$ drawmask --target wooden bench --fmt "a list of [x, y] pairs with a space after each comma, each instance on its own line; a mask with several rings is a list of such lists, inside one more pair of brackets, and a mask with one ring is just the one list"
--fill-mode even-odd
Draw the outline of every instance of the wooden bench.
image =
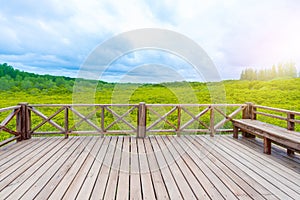
[[238, 138], [238, 133], [239, 129], [244, 132], [252, 134], [256, 136], [262, 137], [264, 140], [264, 153], [269, 154], [271, 154], [271, 143], [274, 143], [284, 147], [287, 148], [287, 152], [289, 155], [294, 153], [294, 151], [299, 152], [300, 152], [300, 133], [295, 131], [291, 131], [284, 128], [273, 125], [256, 120], [246, 119], [239, 119], [237, 120], [233, 119], [232, 121], [234, 129], [232, 130], [234, 131], [233, 136], [234, 138]]

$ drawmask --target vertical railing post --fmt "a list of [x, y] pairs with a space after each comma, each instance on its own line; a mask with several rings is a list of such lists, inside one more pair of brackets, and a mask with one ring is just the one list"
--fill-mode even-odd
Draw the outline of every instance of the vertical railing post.
[[30, 134], [31, 124], [31, 118], [30, 111], [28, 108], [28, 103], [20, 103], [17, 105], [20, 105], [20, 110], [17, 115], [17, 119], [16, 123], [17, 132], [22, 136], [17, 140], [19, 141], [29, 139], [31, 138], [31, 132]]
[[27, 139], [30, 139], [31, 137], [31, 124], [32, 126], [31, 122], [32, 124], [31, 117], [31, 109], [30, 111], [29, 106], [26, 106], [26, 112], [25, 110], [26, 114], [26, 125], [27, 129], [26, 127], [27, 131]]
[[105, 129], [105, 122], [104, 124], [105, 120], [105, 112], [104, 114], [105, 110], [105, 107], [103, 106], [101, 106], [101, 125], [102, 137], [104, 137]]
[[66, 140], [69, 136], [69, 108], [67, 105], [65, 108], [65, 120], [64, 124], [65, 132], [65, 138]]
[[179, 104], [177, 107], [178, 112], [177, 125], [177, 131], [176, 129], [177, 136], [180, 136], [180, 132], [181, 122], [181, 107]]
[[251, 118], [252, 120], [256, 120], [257, 118], [257, 114], [255, 113], [257, 110], [257, 109], [252, 103], [250, 108], [251, 112], [250, 110]]
[[22, 108], [20, 107], [18, 112], [16, 116], [16, 130], [19, 136], [20, 135], [22, 136], [18, 138], [17, 141], [20, 141], [24, 139], [24, 135], [22, 131]]
[[253, 104], [254, 103], [251, 103], [247, 102], [246, 105], [247, 105], [245, 109], [243, 110], [242, 117], [244, 119], [249, 119], [256, 120], [256, 113], [253, 112], [257, 110], [256, 109]]
[[242, 115], [242, 119], [250, 119], [249, 113], [250, 103], [246, 103], [246, 106], [244, 110], [243, 108]]
[[[256, 109], [253, 104], [254, 103], [248, 102], [245, 104], [247, 105], [245, 109], [243, 111], [242, 115], [242, 119], [249, 119], [256, 120], [256, 113], [253, 112], [257, 110]], [[242, 132], [242, 134], [244, 137], [251, 138], [255, 138], [255, 135], [250, 134], [245, 132]]]
[[215, 133], [214, 125], [215, 121], [214, 108], [212, 105], [210, 108], [210, 136], [213, 137], [214, 137]]
[[137, 129], [137, 138], [145, 138], [146, 136], [146, 115], [147, 111], [146, 104], [144, 102], [140, 102], [142, 103], [139, 103], [138, 108]]
[[295, 121], [294, 123], [295, 115], [292, 113], [287, 113], [287, 129], [293, 131], [295, 130]]
[[[292, 113], [287, 113], [287, 129], [293, 131], [295, 131], [295, 121], [294, 123], [295, 115]], [[294, 153], [295, 152], [289, 149], [287, 149], [287, 154], [289, 155], [293, 155]]]

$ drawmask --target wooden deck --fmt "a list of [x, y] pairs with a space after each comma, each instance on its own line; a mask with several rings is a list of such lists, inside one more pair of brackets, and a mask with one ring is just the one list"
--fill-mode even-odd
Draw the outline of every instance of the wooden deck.
[[34, 138], [0, 148], [0, 199], [96, 199], [219, 199], [300, 199], [300, 159], [298, 154], [292, 157], [287, 156], [285, 150], [274, 145], [272, 149], [273, 155], [262, 154], [262, 140], [241, 138], [237, 141], [230, 136], [219, 136], [211, 137], [203, 136], [152, 136], [142, 139], [127, 136], [103, 137], [71, 137], [67, 139], [50, 137], [46, 138]]

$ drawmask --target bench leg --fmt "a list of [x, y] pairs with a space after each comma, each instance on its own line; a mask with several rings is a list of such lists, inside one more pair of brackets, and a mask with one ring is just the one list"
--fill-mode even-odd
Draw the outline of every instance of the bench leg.
[[264, 153], [269, 154], [271, 154], [271, 140], [267, 138], [264, 138]]
[[246, 132], [242, 132], [243, 137], [250, 138], [255, 138], [256, 136]]
[[234, 126], [233, 129], [233, 138], [237, 139], [238, 137], [238, 127]]
[[295, 152], [289, 149], [287, 149], [287, 153], [290, 157], [291, 156], [295, 154]]

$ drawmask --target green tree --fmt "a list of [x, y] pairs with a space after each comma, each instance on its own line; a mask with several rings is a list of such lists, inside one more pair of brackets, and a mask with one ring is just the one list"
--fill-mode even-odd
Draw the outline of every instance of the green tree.
[[258, 71], [257, 80], [266, 80], [267, 79], [267, 75], [266, 70], [260, 70]]
[[283, 77], [285, 76], [285, 71], [282, 63], [279, 63], [277, 66], [277, 77], [280, 77], [278, 78]]
[[270, 79], [273, 79], [277, 77], [278, 76], [277, 73], [276, 66], [274, 65], [272, 65], [272, 67], [270, 75]]
[[242, 70], [240, 77], [240, 80], [247, 80], [245, 72], [245, 70]]
[[294, 62], [288, 62], [290, 63], [286, 63], [285, 67], [286, 71], [286, 76], [293, 78], [296, 78], [297, 76], [297, 70]]

